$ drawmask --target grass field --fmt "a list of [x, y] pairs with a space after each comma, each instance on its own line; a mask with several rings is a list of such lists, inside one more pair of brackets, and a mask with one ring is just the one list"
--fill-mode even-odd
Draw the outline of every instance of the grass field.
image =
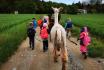
[[65, 23], [65, 22], [67, 18], [71, 18], [73, 23], [74, 23], [74, 25], [79, 27], [88, 26], [90, 30], [91, 34], [93, 34], [93, 35], [98, 37], [99, 38], [104, 39], [104, 22], [103, 17], [104, 19], [104, 14], [90, 14], [76, 15], [71, 15], [65, 14], [61, 16], [63, 17], [62, 18], [61, 23]]
[[27, 24], [29, 21], [34, 15], [32, 15], [26, 14], [28, 15], [24, 14], [19, 15], [9, 14], [0, 14], [0, 64], [1, 64], [7, 60], [9, 56], [11, 56], [18, 47], [18, 46], [23, 40], [24, 39], [26, 38], [26, 30]]
[[[38, 19], [40, 19], [38, 18], [44, 15], [40, 14], [42, 15], [36, 14], [38, 15], [28, 14], [21, 14], [17, 15], [11, 14], [0, 14], [0, 64], [4, 63], [8, 58], [9, 57], [17, 50], [18, 46], [26, 37], [26, 28], [29, 21], [35, 16], [37, 20]], [[92, 57], [104, 57], [104, 46], [103, 46], [104, 44], [99, 40], [98, 40], [99, 37], [103, 39], [102, 40], [104, 39], [104, 19], [103, 21], [104, 16], [103, 14], [99, 14], [85, 15], [72, 15], [64, 14], [61, 16], [61, 20], [60, 22], [64, 25], [67, 18], [70, 17], [71, 17], [74, 24], [75, 25], [81, 27], [85, 25], [86, 25], [90, 28], [91, 34], [96, 35], [98, 38], [92, 38], [92, 43], [89, 47], [89, 55]], [[73, 32], [76, 36], [79, 35], [79, 28], [75, 27], [73, 28]]]

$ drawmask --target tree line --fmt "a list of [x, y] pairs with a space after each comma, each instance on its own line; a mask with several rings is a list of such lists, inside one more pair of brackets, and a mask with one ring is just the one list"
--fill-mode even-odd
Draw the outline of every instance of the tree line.
[[78, 13], [78, 9], [85, 9], [89, 12], [87, 13], [104, 13], [104, 3], [103, 5], [100, 1], [99, 3], [99, 0], [95, 2], [95, 0], [91, 0], [89, 4], [88, 2], [86, 5], [86, 2], [80, 3], [82, 2], [74, 3], [71, 5], [67, 5], [63, 3], [57, 3], [49, 1], [50, 2], [46, 2], [43, 0], [0, 0], [0, 13], [14, 13], [14, 11], [17, 11], [22, 14], [23, 12], [23, 14], [28, 13], [42, 14], [46, 14], [51, 13], [53, 12], [51, 8], [52, 6], [57, 7], [63, 7], [63, 11], [60, 13], [71, 14], [77, 14]]

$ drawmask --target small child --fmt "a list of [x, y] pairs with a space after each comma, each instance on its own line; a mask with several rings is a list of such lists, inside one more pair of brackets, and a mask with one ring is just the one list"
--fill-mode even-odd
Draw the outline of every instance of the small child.
[[87, 57], [87, 51], [88, 53], [87, 47], [90, 43], [90, 41], [91, 41], [89, 36], [87, 27], [83, 27], [81, 30], [80, 37], [79, 36], [80, 44], [80, 50], [82, 54], [84, 57], [85, 60]]
[[40, 35], [43, 40], [43, 52], [47, 51], [48, 49], [48, 32], [47, 27], [47, 23], [43, 23], [43, 26], [41, 30]]
[[40, 19], [37, 21], [39, 28], [40, 26], [40, 30], [43, 23], [43, 21], [44, 20]]
[[34, 30], [33, 26], [33, 22], [30, 22], [29, 26], [27, 30], [27, 34], [29, 38], [30, 49], [31, 47], [33, 51], [34, 49], [34, 39], [36, 31]]
[[37, 26], [37, 22], [35, 18], [32, 18], [33, 26], [34, 30], [36, 30]]
[[70, 17], [66, 23], [65, 28], [67, 35], [67, 37], [70, 31], [70, 33], [69, 38], [71, 36], [72, 24], [71, 19]]

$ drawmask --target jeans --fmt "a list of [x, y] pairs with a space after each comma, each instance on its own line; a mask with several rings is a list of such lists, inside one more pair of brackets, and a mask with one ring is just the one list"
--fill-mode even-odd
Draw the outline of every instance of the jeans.
[[43, 50], [44, 52], [48, 50], [48, 39], [44, 39], [43, 42]]
[[29, 40], [30, 48], [34, 49], [34, 37], [29, 37]]

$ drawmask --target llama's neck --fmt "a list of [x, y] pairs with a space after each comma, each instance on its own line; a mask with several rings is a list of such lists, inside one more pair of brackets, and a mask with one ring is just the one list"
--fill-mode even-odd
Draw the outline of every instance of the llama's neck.
[[54, 13], [55, 18], [54, 16], [54, 18], [55, 22], [53, 23], [58, 24], [58, 13]]

